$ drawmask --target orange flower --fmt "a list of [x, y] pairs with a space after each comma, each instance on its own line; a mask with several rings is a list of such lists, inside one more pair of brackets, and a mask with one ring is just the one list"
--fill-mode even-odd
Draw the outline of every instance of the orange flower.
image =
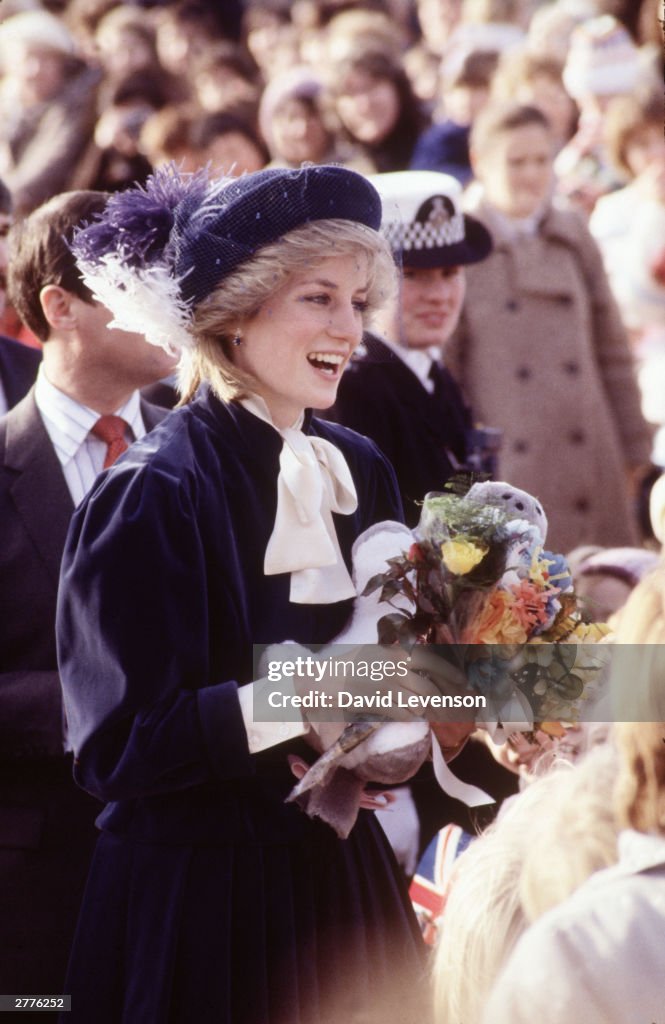
[[526, 642], [528, 635], [522, 623], [515, 615], [513, 610], [514, 598], [509, 592], [502, 590], [496, 590], [489, 593], [482, 609], [478, 617], [466, 630], [462, 639], [463, 643], [507, 644], [521, 644]]
[[544, 624], [548, 621], [549, 615], [547, 607], [552, 592], [540, 590], [533, 582], [523, 579], [518, 584], [511, 587], [511, 591], [514, 597], [513, 612], [527, 633], [530, 634], [536, 626]]

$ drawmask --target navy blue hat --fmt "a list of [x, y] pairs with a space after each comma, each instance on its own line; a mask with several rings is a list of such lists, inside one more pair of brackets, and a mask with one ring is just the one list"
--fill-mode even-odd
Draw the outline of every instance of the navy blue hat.
[[192, 311], [225, 278], [265, 246], [308, 222], [331, 219], [350, 220], [378, 231], [381, 220], [381, 202], [375, 187], [358, 172], [334, 165], [309, 166], [298, 169], [267, 169], [237, 178], [209, 182], [205, 172], [184, 176], [172, 164], [152, 174], [145, 185], [112, 195], [100, 219], [75, 233], [72, 248], [83, 277], [95, 296], [115, 314], [114, 325], [146, 334], [149, 341], [171, 349], [191, 343], [188, 329]]
[[183, 211], [176, 211], [174, 230], [175, 271], [182, 280], [181, 290], [184, 299], [196, 305], [226, 276], [263, 247], [296, 228], [312, 221], [327, 219], [351, 220], [378, 230], [381, 219], [381, 201], [375, 189], [362, 175], [339, 166], [321, 165], [295, 169], [268, 169], [240, 177], [216, 191], [189, 216]]

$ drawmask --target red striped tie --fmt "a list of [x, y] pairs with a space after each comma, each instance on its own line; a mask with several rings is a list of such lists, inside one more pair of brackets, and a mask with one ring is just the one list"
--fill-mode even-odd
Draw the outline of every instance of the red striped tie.
[[112, 465], [121, 454], [126, 451], [129, 446], [125, 439], [126, 421], [117, 415], [103, 415], [95, 423], [90, 432], [106, 443], [107, 447], [103, 468], [107, 468]]

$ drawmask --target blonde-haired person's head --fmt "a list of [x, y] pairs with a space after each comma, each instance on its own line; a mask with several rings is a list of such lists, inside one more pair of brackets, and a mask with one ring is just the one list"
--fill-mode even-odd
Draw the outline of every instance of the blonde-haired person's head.
[[266, 302], [286, 285], [292, 276], [315, 267], [331, 257], [357, 257], [366, 262], [368, 274], [367, 307], [363, 314], [364, 327], [369, 326], [375, 313], [391, 299], [396, 289], [396, 270], [389, 245], [379, 233], [363, 225], [346, 220], [319, 220], [296, 229], [261, 249], [254, 257], [225, 279], [195, 310], [192, 327], [194, 342], [192, 350], [184, 355], [179, 368], [179, 389], [185, 402], [191, 397], [202, 380], [208, 381], [219, 399], [225, 402], [251, 393], [255, 382], [235, 365], [232, 357], [234, 336], [242, 331], [242, 324], [252, 318]]
[[665, 836], [665, 721], [652, 722], [622, 722], [615, 726], [616, 739], [621, 765], [616, 788], [615, 801], [618, 818], [622, 825], [645, 833], [655, 833]]
[[622, 825], [644, 832], [655, 832], [665, 836], [665, 566], [661, 566], [642, 581], [633, 592], [622, 612], [617, 629], [611, 676], [612, 701], [617, 721], [615, 731], [621, 766], [616, 791], [616, 810]]
[[663, 141], [663, 97], [659, 90], [617, 97], [609, 104], [604, 121], [603, 132], [609, 155], [618, 172], [628, 181], [634, 178], [641, 172], [651, 159], [655, 162], [658, 157], [662, 159]]
[[618, 616], [612, 655], [610, 687], [613, 718], [614, 722], [627, 722], [644, 723], [665, 720], [665, 565], [661, 562], [658, 567], [642, 579], [632, 592]]
[[433, 968], [435, 1020], [442, 1023], [462, 1021], [466, 1024], [479, 1024], [485, 1001], [498, 974], [514, 945], [527, 925], [519, 898], [519, 878], [526, 841], [525, 829], [509, 830], [497, 828], [489, 830], [473, 842], [461, 856], [455, 870], [439, 929], [439, 936]]
[[618, 822], [612, 806], [612, 794], [617, 775], [617, 758], [615, 746], [609, 741], [589, 751], [572, 769], [556, 771], [556, 783], [550, 787], [545, 813], [539, 815], [526, 852], [520, 882], [520, 899], [529, 924], [571, 895], [592, 873], [616, 862]]
[[[434, 1000], [436, 1024], [480, 1024], [488, 995], [518, 939], [534, 918], [572, 893], [591, 873], [616, 861], [616, 828], [610, 807], [615, 761], [611, 751], [599, 747], [574, 767], [562, 762], [515, 797], [493, 825], [467, 848], [458, 861], [444, 910], [434, 964]], [[572, 802], [579, 799], [584, 828], [575, 829], [570, 821]], [[538, 848], [529, 882], [525, 883], [524, 866]], [[554, 837], [551, 850], [538, 838], [545, 833]], [[535, 893], [539, 871], [544, 892]]]
[[486, 999], [502, 967], [527, 924], [520, 896], [520, 880], [523, 861], [539, 816], [547, 806], [549, 793], [557, 786], [556, 771], [537, 780], [508, 804], [495, 823], [469, 845], [456, 864], [439, 929], [439, 936], [433, 968], [435, 1021], [445, 1023], [479, 1024]]

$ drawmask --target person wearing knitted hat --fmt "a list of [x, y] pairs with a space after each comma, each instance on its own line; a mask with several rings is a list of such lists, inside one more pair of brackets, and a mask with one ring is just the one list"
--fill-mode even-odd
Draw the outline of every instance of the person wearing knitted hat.
[[271, 155], [271, 167], [299, 167], [303, 162], [321, 163], [342, 162], [339, 158], [342, 153], [335, 153], [335, 134], [330, 111], [326, 111], [323, 100], [323, 83], [314, 70], [307, 67], [297, 66], [278, 73], [272, 78], [262, 94], [258, 112], [259, 129]]
[[[393, 472], [372, 443], [311, 413], [333, 403], [341, 375], [370, 317], [392, 289], [394, 272], [388, 246], [378, 233], [382, 208], [375, 188], [361, 175], [340, 167], [323, 165], [295, 170], [268, 169], [233, 180], [207, 182], [204, 174], [184, 178], [171, 167], [156, 173], [145, 187], [112, 196], [102, 217], [79, 233], [73, 247], [87, 285], [112, 308], [118, 325], [131, 323], [152, 342], [181, 352], [180, 381], [186, 403], [102, 477], [75, 515], [63, 559], [58, 624], [60, 665], [69, 734], [79, 784], [107, 802], [65, 988], [72, 996], [72, 1021], [242, 1024], [379, 1019], [390, 1022], [423, 1020], [419, 1006], [420, 938], [388, 845], [372, 815], [363, 810], [347, 840], [285, 800], [294, 783], [289, 756], [310, 760], [344, 728], [295, 711], [290, 722], [255, 722], [252, 703], [262, 692], [252, 660], [252, 644], [329, 642], [348, 620], [355, 591], [349, 573], [353, 540], [375, 520], [402, 518]], [[405, 678], [371, 681], [377, 691], [433, 692], [432, 682], [408, 670]]]
[[563, 73], [563, 83], [580, 110], [578, 131], [557, 156], [555, 170], [559, 180], [558, 190], [574, 205], [587, 215], [591, 213], [598, 198], [610, 192], [621, 184], [609, 156], [603, 137], [604, 116], [610, 101], [615, 97], [632, 95], [639, 87], [649, 85], [649, 71], [641, 62], [639, 51], [625, 28], [610, 14], [584, 21], [573, 31]]

